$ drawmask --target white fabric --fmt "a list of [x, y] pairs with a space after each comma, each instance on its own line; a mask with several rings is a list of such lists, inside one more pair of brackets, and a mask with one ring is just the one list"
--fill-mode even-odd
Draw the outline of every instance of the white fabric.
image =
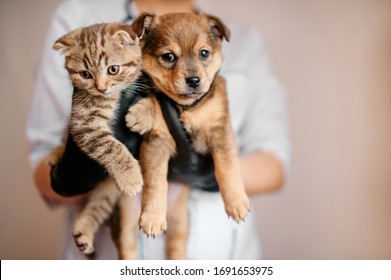
[[[289, 151], [288, 130], [286, 120], [286, 94], [272, 72], [265, 50], [264, 42], [256, 30], [250, 27], [231, 22], [225, 21], [231, 31], [231, 39], [229, 43], [224, 42], [223, 53], [225, 58], [221, 73], [227, 80], [232, 122], [241, 154], [246, 154], [255, 150], [272, 152], [286, 167], [289, 162]], [[35, 169], [42, 158], [61, 143], [70, 113], [72, 86], [64, 66], [64, 58], [51, 49], [56, 39], [75, 28], [101, 22], [121, 21], [126, 17], [125, 0], [69, 0], [62, 3], [53, 16], [48, 33], [42, 47], [42, 52], [37, 71], [37, 75], [27, 127], [27, 135], [32, 147], [29, 159], [31, 167]], [[189, 200], [190, 222], [190, 235], [188, 245], [188, 255], [190, 259], [255, 259], [261, 257], [261, 247], [255, 223], [254, 211], [245, 222], [238, 225], [227, 219], [220, 193], [210, 193], [192, 189]], [[164, 259], [164, 238], [148, 239], [140, 235], [140, 256], [147, 259]], [[103, 229], [99, 234], [96, 246], [98, 259], [116, 258], [115, 250], [109, 237], [107, 229]], [[63, 257], [75, 259], [83, 257], [73, 243], [69, 231]], [[72, 210], [71, 212], [70, 227], [72, 224]]]

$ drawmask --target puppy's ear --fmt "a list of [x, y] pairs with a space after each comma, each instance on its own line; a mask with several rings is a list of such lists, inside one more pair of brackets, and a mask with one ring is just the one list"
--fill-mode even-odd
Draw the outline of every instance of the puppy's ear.
[[230, 38], [230, 33], [231, 33], [228, 27], [224, 24], [220, 18], [216, 16], [210, 15], [205, 14], [206, 17], [210, 26], [212, 33], [213, 34], [218, 38], [219, 38], [222, 40], [224, 37], [228, 42]]
[[135, 19], [135, 20], [131, 25], [132, 28], [139, 38], [141, 40], [145, 39], [145, 37], [150, 29], [155, 19], [155, 14], [147, 13], [143, 12], [145, 13], [143, 13]]

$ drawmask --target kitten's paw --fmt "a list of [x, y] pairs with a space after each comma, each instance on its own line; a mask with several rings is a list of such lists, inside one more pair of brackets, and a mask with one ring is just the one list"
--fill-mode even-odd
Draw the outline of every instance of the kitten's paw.
[[90, 254], [94, 252], [93, 240], [93, 236], [89, 236], [81, 231], [80, 231], [77, 229], [75, 229], [72, 234], [76, 245], [82, 253], [86, 254]]
[[153, 108], [150, 102], [147, 98], [144, 98], [130, 108], [125, 118], [126, 124], [129, 129], [133, 131], [142, 135], [152, 130], [154, 117]]
[[250, 203], [249, 199], [245, 193], [241, 195], [232, 196], [234, 197], [231, 199], [227, 199], [225, 202], [225, 209], [228, 216], [232, 218], [237, 222], [244, 221], [244, 220], [248, 214], [250, 209]]
[[143, 211], [140, 216], [139, 220], [139, 224], [140, 230], [142, 230], [148, 237], [151, 236], [154, 238], [159, 235], [166, 232], [167, 226], [166, 216], [166, 212], [164, 211], [159, 211], [153, 212]]
[[135, 163], [137, 164], [133, 164], [131, 168], [130, 168], [125, 172], [114, 178], [119, 189], [126, 194], [132, 196], [134, 196], [140, 192], [141, 192], [143, 184], [143, 179], [140, 166], [139, 166], [137, 162]]

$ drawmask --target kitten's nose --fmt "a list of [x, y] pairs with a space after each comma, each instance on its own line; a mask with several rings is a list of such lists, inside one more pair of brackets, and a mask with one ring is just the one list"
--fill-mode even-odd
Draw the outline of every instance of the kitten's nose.
[[97, 88], [98, 91], [104, 94], [107, 90], [107, 88]]
[[104, 94], [107, 90], [107, 87], [104, 77], [102, 77], [98, 75], [97, 76], [95, 82], [95, 86], [98, 91]]
[[189, 77], [185, 79], [188, 86], [193, 87], [191, 88], [195, 88], [199, 86], [200, 84], [200, 78], [196, 76], [191, 76], [193, 77]]

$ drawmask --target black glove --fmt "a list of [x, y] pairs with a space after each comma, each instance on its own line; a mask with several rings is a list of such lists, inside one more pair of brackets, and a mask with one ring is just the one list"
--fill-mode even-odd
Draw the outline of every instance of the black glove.
[[[107, 170], [97, 162], [89, 157], [78, 147], [69, 133], [63, 156], [59, 159], [58, 163], [52, 166], [51, 174], [51, 186], [55, 192], [63, 196], [72, 196], [85, 193], [95, 188], [97, 184], [101, 182], [109, 176]], [[134, 157], [138, 160], [140, 145], [143, 138], [139, 135], [129, 130], [126, 125], [125, 121], [125, 117], [129, 108], [147, 95], [142, 89], [132, 85], [122, 92], [120, 103], [120, 108], [116, 111], [116, 115], [111, 124], [114, 136], [126, 146]]]
[[162, 93], [157, 93], [156, 96], [157, 96], [166, 122], [171, 134], [176, 142], [177, 150], [176, 156], [169, 161], [168, 177], [169, 179], [187, 184], [194, 188], [199, 188], [206, 191], [214, 192], [219, 191], [218, 184], [215, 177], [213, 160], [210, 154], [206, 155], [202, 155], [193, 150], [191, 144], [191, 140], [182, 123], [179, 119], [179, 111], [175, 104], [175, 102]]

